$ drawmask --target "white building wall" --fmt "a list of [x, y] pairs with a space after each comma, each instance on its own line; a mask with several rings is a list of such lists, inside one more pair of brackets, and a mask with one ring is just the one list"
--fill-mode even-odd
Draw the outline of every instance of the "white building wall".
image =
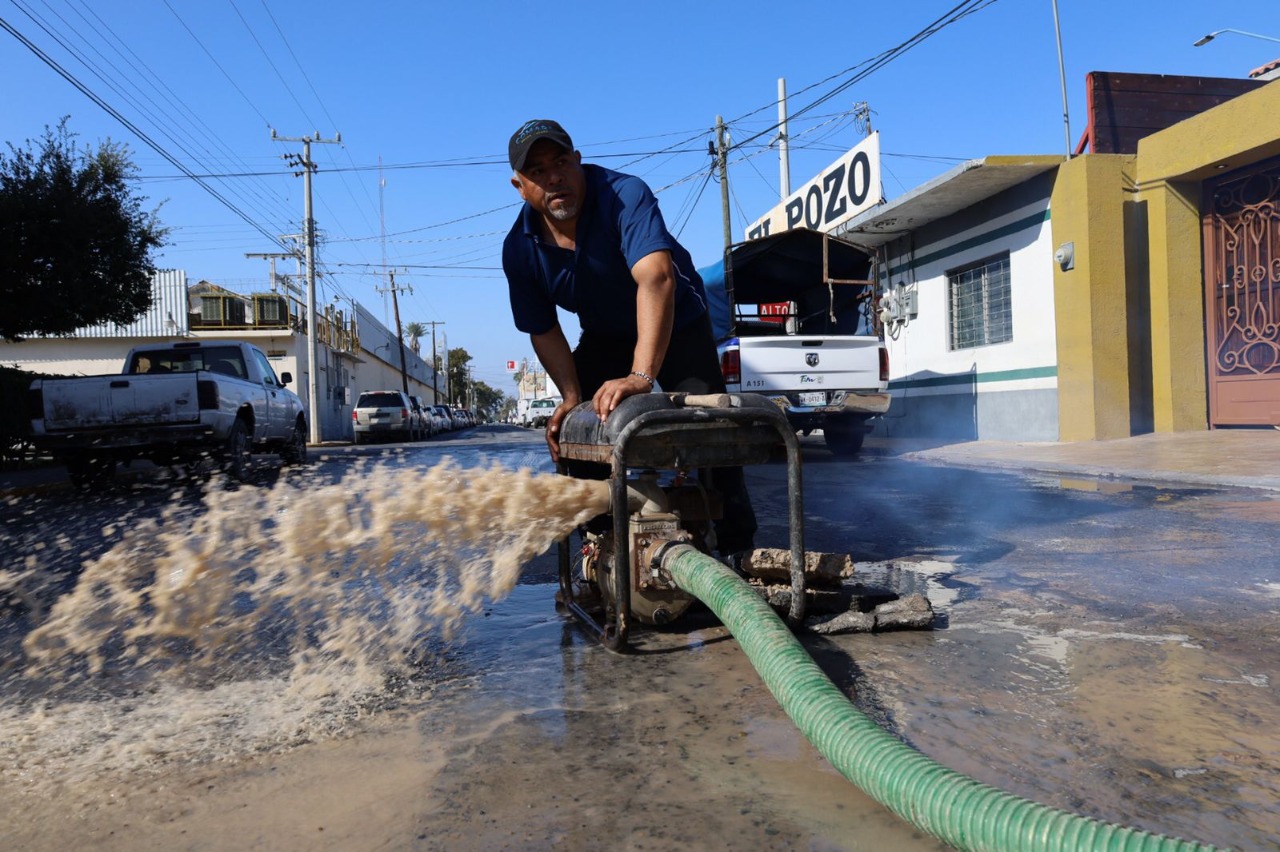
[[[880, 282], [887, 288], [901, 283], [915, 294], [918, 314], [903, 324], [885, 328], [890, 360], [891, 411], [875, 428], [887, 435], [1008, 440], [1057, 440], [1057, 360], [1052, 265], [1052, 239], [1047, 195], [990, 218], [955, 215], [936, 227], [886, 245], [887, 267]], [[949, 345], [949, 272], [1007, 253], [1009, 257], [1013, 339], [1004, 343], [954, 350]]]

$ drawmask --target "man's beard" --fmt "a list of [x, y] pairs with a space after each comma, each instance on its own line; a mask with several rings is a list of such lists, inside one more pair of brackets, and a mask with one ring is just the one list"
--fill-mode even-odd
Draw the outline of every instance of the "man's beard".
[[572, 219], [577, 216], [579, 204], [575, 203], [567, 203], [559, 201], [558, 206], [548, 205], [548, 214], [558, 221], [567, 221]]

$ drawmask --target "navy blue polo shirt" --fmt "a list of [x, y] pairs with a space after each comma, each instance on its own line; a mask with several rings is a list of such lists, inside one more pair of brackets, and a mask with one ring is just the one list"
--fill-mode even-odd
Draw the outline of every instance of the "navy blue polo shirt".
[[540, 216], [526, 203], [503, 243], [503, 268], [508, 280], [511, 308], [516, 327], [527, 334], [544, 334], [557, 324], [556, 306], [576, 314], [583, 331], [635, 339], [637, 284], [631, 274], [631, 266], [647, 255], [658, 250], [670, 251], [676, 274], [674, 330], [681, 328], [706, 314], [706, 299], [702, 283], [689, 254], [667, 230], [653, 193], [642, 179], [586, 163], [586, 195], [577, 223], [574, 250], [564, 249], [541, 237]]

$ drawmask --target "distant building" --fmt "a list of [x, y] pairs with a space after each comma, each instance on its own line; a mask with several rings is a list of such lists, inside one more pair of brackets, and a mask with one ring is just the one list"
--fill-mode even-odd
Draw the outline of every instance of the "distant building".
[[[58, 375], [114, 374], [120, 372], [126, 354], [134, 345], [189, 338], [242, 340], [258, 346], [266, 353], [277, 373], [288, 371], [296, 377], [292, 387], [309, 411], [310, 383], [305, 305], [295, 297], [277, 292], [242, 293], [205, 281], [190, 284], [182, 270], [159, 270], [152, 278], [153, 303], [151, 309], [127, 326], [110, 323], [78, 329], [69, 337], [32, 337], [19, 342], [0, 342], [0, 362], [29, 370]], [[315, 328], [317, 336], [320, 439], [346, 440], [351, 438], [351, 410], [361, 391], [402, 388], [401, 361], [396, 335], [354, 301], [350, 312], [329, 304], [318, 310]], [[430, 403], [435, 399], [431, 366], [405, 344], [403, 372], [411, 393]]]

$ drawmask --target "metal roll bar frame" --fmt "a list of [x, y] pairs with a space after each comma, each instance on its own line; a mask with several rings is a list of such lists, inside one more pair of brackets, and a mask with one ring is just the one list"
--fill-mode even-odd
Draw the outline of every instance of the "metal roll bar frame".
[[[611, 575], [616, 597], [611, 620], [607, 609], [604, 620], [598, 621], [574, 598], [568, 536], [559, 541], [559, 581], [563, 605], [609, 650], [621, 653], [627, 649], [631, 623], [631, 563], [626, 472], [629, 467], [660, 467], [652, 464], [642, 465], [628, 455], [632, 442], [646, 433], [665, 426], [723, 421], [740, 426], [762, 425], [774, 427], [785, 446], [787, 458], [790, 541], [790, 604], [787, 620], [793, 628], [803, 622], [805, 605], [804, 584], [804, 543], [802, 479], [798, 440], [785, 415], [774, 406], [747, 408], [721, 407], [691, 407], [642, 412], [619, 432], [611, 452], [610, 494], [615, 549]], [[747, 463], [729, 460], [712, 466], [724, 467]], [[562, 474], [566, 472], [563, 460], [558, 466]], [[669, 465], [666, 469], [681, 469]]]

